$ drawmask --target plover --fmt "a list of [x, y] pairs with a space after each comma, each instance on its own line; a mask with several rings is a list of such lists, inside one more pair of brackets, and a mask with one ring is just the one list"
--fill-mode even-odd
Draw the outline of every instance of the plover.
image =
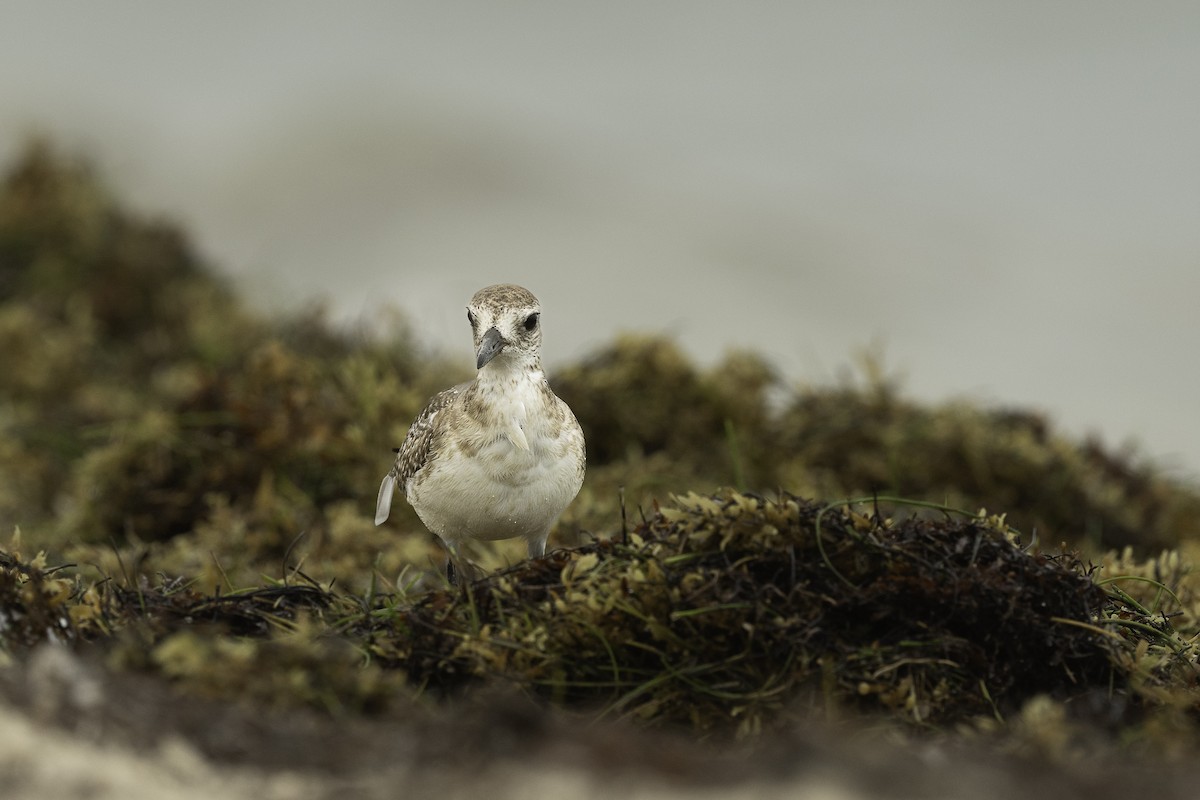
[[504, 284], [479, 289], [467, 306], [467, 317], [472, 327], [477, 369], [476, 378], [435, 395], [413, 422], [391, 468], [380, 485], [375, 520], [377, 526], [388, 518], [395, 488], [398, 484], [424, 524], [441, 539], [450, 554], [448, 574], [464, 568], [458, 548], [468, 540], [525, 539], [529, 558], [543, 556], [551, 527], [581, 488], [585, 470], [585, 449], [583, 431], [567, 404], [550, 390], [540, 363], [541, 329], [540, 303], [532, 293], [520, 286]]

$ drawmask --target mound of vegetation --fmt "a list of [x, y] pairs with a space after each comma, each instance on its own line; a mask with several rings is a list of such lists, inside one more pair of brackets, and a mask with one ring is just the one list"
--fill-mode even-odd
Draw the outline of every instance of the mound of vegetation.
[[[21, 532], [0, 556], [0, 644], [15, 658], [51, 639], [94, 653], [116, 673], [161, 676], [188, 692], [218, 699], [356, 715], [388, 715], [399, 698], [434, 704], [500, 684], [572, 713], [751, 739], [811, 715], [858, 713], [928, 731], [1017, 731], [1043, 701], [1082, 725], [1173, 748], [1195, 736], [1197, 600], [1191, 567], [1200, 517], [1200, 494], [1163, 477], [1133, 455], [1062, 437], [1038, 414], [967, 405], [920, 406], [882, 377], [830, 387], [788, 388], [758, 356], [736, 353], [708, 371], [694, 367], [670, 341], [629, 336], [551, 378], [585, 427], [589, 454], [588, 482], [558, 527], [556, 551], [456, 590], [438, 584], [441, 550], [408, 510], [380, 529], [370, 519], [379, 478], [423, 400], [465, 373], [422, 353], [401, 324], [385, 336], [334, 329], [317, 312], [271, 321], [246, 310], [170, 224], [137, 218], [118, 206], [87, 168], [37, 144], [8, 172], [0, 203], [0, 524]], [[476, 554], [492, 568], [514, 559], [503, 546]], [[1042, 553], [1036, 540], [1075, 547], [1072, 555]], [[951, 511], [987, 508], [1006, 516]]]
[[678, 497], [623, 535], [522, 563], [468, 586], [420, 592], [347, 594], [293, 575], [291, 580], [228, 593], [199, 592], [184, 579], [160, 576], [155, 583], [90, 582], [74, 567], [49, 568], [44, 558], [22, 559], [18, 542], [0, 557], [0, 603], [8, 621], [2, 633], [6, 651], [16, 654], [51, 639], [99, 649], [112, 667], [166, 677], [193, 694], [278, 707], [307, 706], [344, 713], [386, 714], [400, 699], [441, 701], [497, 686], [515, 687], [543, 702], [597, 718], [611, 717], [723, 736], [754, 737], [811, 718], [856, 711], [933, 731], [966, 725], [982, 732], [1019, 716], [1030, 702], [1052, 700], [1097, 729], [1147, 737], [1147, 748], [1166, 745], [1147, 732], [1146, 719], [1190, 720], [1194, 711], [1197, 601], [1192, 584], [1174, 574], [1175, 591], [1145, 573], [1170, 566], [1111, 563], [1097, 571], [1070, 557], [1031, 553], [998, 516], [885, 519], [876, 510], [823, 506], [788, 495], [771, 498], [730, 492]]
[[781, 487], [816, 497], [844, 497], [879, 494], [936, 501], [957, 507], [1004, 509], [1013, 525], [1051, 540], [1099, 549], [1133, 546], [1147, 551], [1171, 546], [1200, 535], [1200, 501], [1194, 489], [1167, 480], [1133, 452], [1111, 452], [1095, 440], [1077, 442], [1057, 434], [1044, 416], [1026, 410], [990, 409], [959, 401], [929, 408], [906, 400], [876, 362], [867, 358], [863, 384], [787, 390], [760, 357], [736, 353], [706, 373], [691, 365], [673, 343], [662, 339], [628, 336], [555, 377], [556, 390], [575, 409], [588, 438], [589, 467], [606, 489], [621, 485], [656, 491], [729, 485], [759, 490]]

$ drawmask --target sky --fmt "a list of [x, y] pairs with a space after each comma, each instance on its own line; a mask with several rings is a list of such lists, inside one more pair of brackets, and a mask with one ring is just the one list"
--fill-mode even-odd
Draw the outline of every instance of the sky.
[[1200, 476], [1200, 324], [1200, 5], [1192, 3], [1062, 2], [615, 2], [205, 2], [0, 0], [0, 164], [9, 163], [29, 136], [42, 135], [91, 160], [125, 203], [185, 227], [206, 259], [265, 308], [293, 308], [320, 300], [342, 321], [368, 324], [392, 307], [405, 313], [422, 344], [471, 361], [463, 305], [477, 288], [495, 282], [520, 282], [542, 298], [547, 367], [583, 357], [625, 331], [667, 334], [704, 365], [738, 348], [763, 353], [791, 385], [821, 385], [836, 380], [864, 349], [878, 348], [911, 397], [932, 402], [961, 398], [1044, 411], [1073, 435], [1097, 434], [1111, 446], [1130, 444], [1162, 467], [1189, 480]]

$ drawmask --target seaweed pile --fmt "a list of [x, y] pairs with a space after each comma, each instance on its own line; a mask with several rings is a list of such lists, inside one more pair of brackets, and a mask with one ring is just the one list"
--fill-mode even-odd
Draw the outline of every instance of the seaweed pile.
[[369, 649], [405, 670], [412, 683], [442, 692], [466, 681], [506, 676], [553, 702], [600, 708], [602, 714], [664, 722], [698, 731], [735, 728], [743, 736], [832, 707], [894, 714], [915, 724], [939, 726], [1016, 709], [1036, 694], [1073, 698], [1102, 686], [1124, 691], [1125, 679], [1113, 670], [1114, 640], [1095, 625], [1114, 609], [1110, 597], [1093, 583], [1079, 564], [1023, 552], [994, 519], [888, 521], [787, 496], [772, 499], [729, 492], [677, 498], [626, 537], [555, 554], [475, 584], [468, 593], [431, 595], [389, 620]]
[[[518, 563], [503, 545], [475, 555], [497, 571], [459, 591], [439, 584], [440, 550], [410, 511], [380, 529], [370, 519], [377, 479], [424, 397], [463, 376], [460, 370], [422, 353], [401, 323], [382, 335], [335, 329], [316, 311], [269, 321], [244, 308], [170, 224], [138, 218], [121, 208], [86, 167], [39, 143], [10, 170], [0, 194], [0, 526], [18, 532], [0, 554], [0, 648], [15, 662], [49, 641], [92, 654], [114, 674], [168, 680], [181, 691], [222, 701], [386, 719], [403, 702], [439, 707], [499, 686], [566, 713], [749, 740], [808, 718], [862, 717], [925, 733], [1041, 737], [1046, 718], [1169, 752], [1197, 739], [1196, 650], [1200, 611], [1192, 569], [1200, 536], [1200, 492], [1163, 476], [1136, 455], [1062, 437], [1038, 413], [954, 404], [921, 407], [876, 371], [863, 384], [786, 388], [762, 358], [740, 352], [703, 371], [664, 339], [628, 336], [552, 378], [577, 413], [589, 442], [589, 478], [543, 559]], [[1036, 542], [1065, 543], [1075, 550], [1045, 551]]]
[[[100, 649], [112, 666], [166, 677], [188, 692], [279, 707], [310, 706], [341, 713], [382, 713], [399, 698], [441, 701], [501, 685], [573, 712], [750, 739], [807, 718], [859, 713], [930, 731], [1006, 722], [1031, 702], [1050, 699], [1100, 727], [1129, 729], [1153, 712], [1194, 714], [1196, 601], [1140, 574], [1110, 576], [1156, 587], [1157, 600], [1145, 604], [1118, 587], [1103, 588], [1091, 569], [1072, 557], [1031, 553], [998, 516], [887, 517], [783, 496], [768, 498], [728, 491], [713, 496], [679, 496], [624, 535], [524, 562], [468, 586], [416, 593], [343, 594], [302, 579], [226, 594], [199, 593], [178, 578], [135, 587], [87, 582], [75, 571], [0, 553], [0, 603], [7, 617], [2, 639], [11, 654], [52, 639]], [[1188, 622], [1188, 636], [1173, 628], [1168, 613]]]

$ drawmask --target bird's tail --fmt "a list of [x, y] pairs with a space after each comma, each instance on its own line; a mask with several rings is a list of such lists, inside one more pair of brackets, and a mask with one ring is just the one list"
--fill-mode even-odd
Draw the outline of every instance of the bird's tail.
[[396, 481], [396, 475], [393, 469], [383, 478], [380, 488], [377, 500], [377, 504], [375, 518], [375, 524], [379, 525], [386, 521], [389, 515], [394, 493]]

